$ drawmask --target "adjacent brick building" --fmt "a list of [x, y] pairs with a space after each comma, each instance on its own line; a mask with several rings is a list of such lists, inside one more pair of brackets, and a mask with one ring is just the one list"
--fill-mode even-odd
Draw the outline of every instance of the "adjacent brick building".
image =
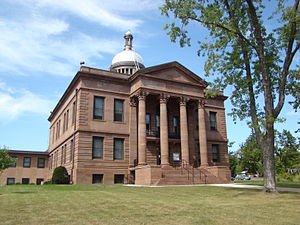
[[224, 104], [226, 97], [220, 94], [213, 98], [205, 98], [207, 83], [198, 76], [177, 62], [172, 62], [146, 68], [144, 67], [142, 57], [132, 50], [132, 36], [129, 32], [124, 35], [125, 43], [124, 51], [115, 56], [109, 71], [82, 66], [63, 95], [48, 119], [50, 124], [48, 179], [54, 168], [61, 165], [67, 168], [72, 183], [81, 184], [104, 183], [108, 184], [119, 183], [133, 183], [143, 185], [185, 184], [200, 183], [219, 183], [230, 182], [230, 172], [228, 168], [228, 160], [226, 126]]

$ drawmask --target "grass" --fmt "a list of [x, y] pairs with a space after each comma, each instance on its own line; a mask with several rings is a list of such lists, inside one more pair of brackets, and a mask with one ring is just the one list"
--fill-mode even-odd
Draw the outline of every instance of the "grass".
[[260, 191], [201, 186], [148, 188], [128, 187], [117, 185], [49, 185], [37, 186], [15, 185], [0, 187], [0, 217], [1, 225], [24, 224], [28, 225], [43, 224], [107, 224], [111, 225], [134, 224], [176, 224], [180, 225], [191, 224], [228, 224], [232, 225], [237, 224], [273, 224], [300, 224], [300, 194], [291, 193], [273, 194], [266, 194]]
[[[300, 188], [300, 181], [286, 181], [284, 182], [277, 182], [277, 186], [280, 187], [296, 188]], [[251, 185], [257, 185], [262, 186], [264, 185], [263, 180], [244, 180], [246, 181], [241, 180], [237, 180], [233, 182], [235, 183]]]

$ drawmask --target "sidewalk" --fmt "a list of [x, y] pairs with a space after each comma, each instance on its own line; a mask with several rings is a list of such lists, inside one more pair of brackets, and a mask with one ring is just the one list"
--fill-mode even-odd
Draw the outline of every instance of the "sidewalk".
[[[141, 185], [127, 184], [123, 186], [132, 187], [147, 187], [152, 188], [171, 187], [179, 187], [196, 186], [204, 186], [223, 187], [240, 189], [250, 189], [259, 190], [263, 190], [264, 186], [250, 185], [236, 184], [232, 183], [230, 184], [204, 184], [186, 185], [173, 185], [155, 186]], [[285, 192], [300, 193], [300, 188], [293, 188], [277, 187], [278, 192]]]
[[[264, 187], [262, 186], [252, 185], [234, 184], [206, 184], [205, 186], [225, 187], [231, 188], [244, 189], [248, 189], [263, 190]], [[291, 188], [281, 187], [277, 187], [277, 190], [280, 192], [287, 192], [300, 193], [300, 188]]]

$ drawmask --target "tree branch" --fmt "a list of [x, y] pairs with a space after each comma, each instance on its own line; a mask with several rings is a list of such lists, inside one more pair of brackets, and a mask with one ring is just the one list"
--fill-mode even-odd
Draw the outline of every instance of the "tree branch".
[[299, 49], [300, 47], [300, 42], [298, 42], [294, 50], [292, 50], [295, 39], [295, 35], [297, 31], [297, 27], [296, 16], [298, 11], [299, 5], [299, 0], [295, 0], [293, 8], [294, 14], [293, 18], [291, 20], [291, 29], [287, 48], [286, 55], [284, 62], [283, 67], [281, 74], [279, 89], [279, 96], [277, 105], [273, 113], [275, 118], [278, 116], [284, 104], [285, 98], [286, 86], [286, 82], [290, 66], [295, 55]]
[[194, 17], [186, 17], [186, 19], [188, 19], [196, 21], [200, 23], [202, 23], [208, 25], [212, 25], [224, 30], [225, 31], [226, 31], [233, 34], [238, 37], [245, 41], [245, 42], [253, 48], [256, 49], [256, 46], [249, 41], [243, 34], [239, 32], [226, 27], [220, 24], [213, 23], [211, 22], [207, 22]]

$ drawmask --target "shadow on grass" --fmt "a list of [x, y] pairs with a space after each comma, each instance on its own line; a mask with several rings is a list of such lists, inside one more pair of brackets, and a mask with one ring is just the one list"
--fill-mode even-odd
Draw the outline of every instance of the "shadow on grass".
[[20, 192], [12, 192], [10, 193], [19, 194], [28, 194], [35, 193], [37, 192], [29, 191], [24, 191]]

